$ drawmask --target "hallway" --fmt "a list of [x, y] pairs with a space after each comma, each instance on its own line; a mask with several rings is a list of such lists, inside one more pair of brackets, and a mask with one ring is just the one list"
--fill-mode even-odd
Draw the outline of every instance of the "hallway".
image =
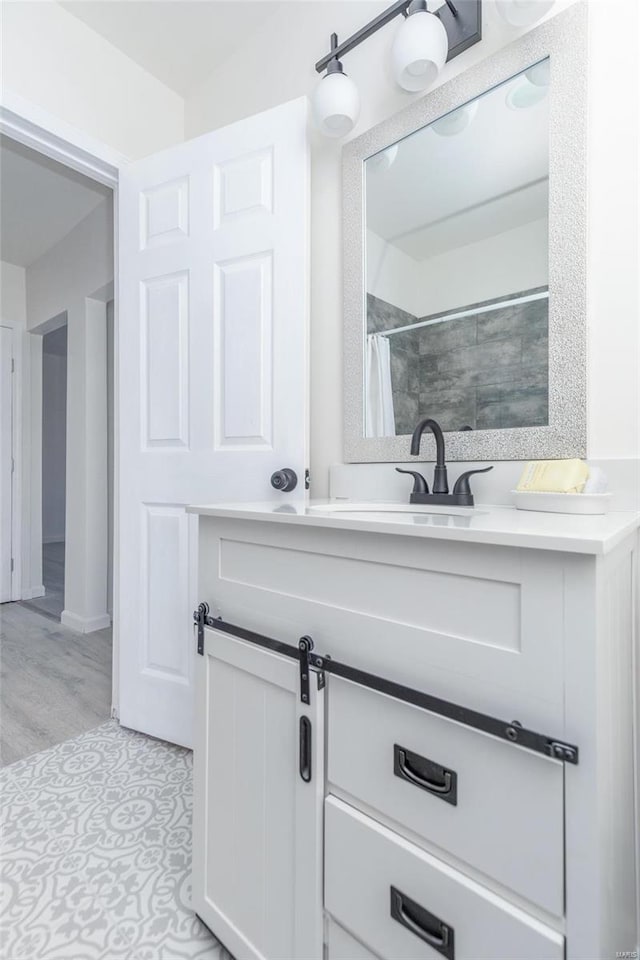
[[50, 612], [34, 610], [35, 602], [3, 604], [0, 610], [0, 766], [10, 764], [76, 736], [95, 727], [109, 718], [111, 706], [112, 648], [110, 628], [89, 634], [79, 634], [64, 628]]
[[21, 602], [23, 606], [41, 614], [59, 623], [64, 606], [64, 580], [65, 546], [64, 541], [43, 544], [43, 582], [45, 589], [45, 596]]

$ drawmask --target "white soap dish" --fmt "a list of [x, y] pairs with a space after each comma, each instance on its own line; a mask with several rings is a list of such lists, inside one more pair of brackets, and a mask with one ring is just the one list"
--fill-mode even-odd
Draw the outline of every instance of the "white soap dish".
[[516, 508], [522, 510], [581, 515], [599, 515], [607, 513], [610, 506], [612, 493], [586, 494], [575, 494], [512, 490]]

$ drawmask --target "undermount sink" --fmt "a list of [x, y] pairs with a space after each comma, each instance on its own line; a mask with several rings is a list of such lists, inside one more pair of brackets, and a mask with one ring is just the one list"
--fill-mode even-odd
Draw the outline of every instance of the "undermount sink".
[[384, 503], [366, 502], [362, 503], [348, 502], [337, 502], [323, 505], [309, 505], [307, 509], [309, 513], [327, 513], [348, 515], [361, 514], [378, 515], [383, 514], [387, 515], [434, 516], [470, 517], [482, 512], [476, 509], [467, 507], [437, 507], [397, 503]]

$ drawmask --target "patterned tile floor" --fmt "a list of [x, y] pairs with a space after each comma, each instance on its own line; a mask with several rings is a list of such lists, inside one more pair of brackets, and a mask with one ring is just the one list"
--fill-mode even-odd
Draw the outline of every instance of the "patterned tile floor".
[[114, 720], [75, 738], [0, 770], [1, 823], [0, 870], [0, 956], [5, 960], [201, 960], [233, 960], [190, 910], [191, 824], [192, 786], [190, 752], [121, 728]]

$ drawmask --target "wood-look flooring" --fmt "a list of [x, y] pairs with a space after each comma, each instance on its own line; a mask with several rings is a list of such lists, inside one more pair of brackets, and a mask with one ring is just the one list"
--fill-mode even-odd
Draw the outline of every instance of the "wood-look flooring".
[[4, 766], [74, 737], [99, 725], [110, 717], [112, 676], [111, 628], [84, 635], [68, 630], [45, 615], [18, 602], [0, 605], [0, 765]]

